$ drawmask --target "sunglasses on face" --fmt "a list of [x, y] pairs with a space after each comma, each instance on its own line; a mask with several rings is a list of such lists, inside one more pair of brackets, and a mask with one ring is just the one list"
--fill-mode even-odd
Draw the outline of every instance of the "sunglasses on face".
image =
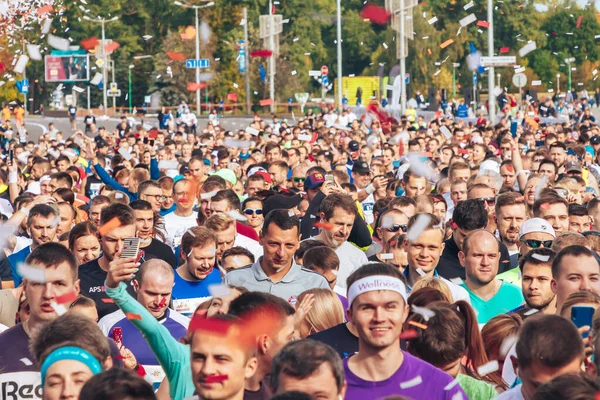
[[386, 231], [394, 233], [398, 232], [401, 229], [405, 234], [407, 231], [407, 226], [406, 224], [402, 225], [395, 224], [391, 227], [385, 228]]
[[486, 198], [481, 198], [477, 200], [481, 200], [479, 201], [486, 203], [488, 206], [493, 207], [495, 204], [495, 198], [493, 197], [488, 197]]
[[306, 179], [305, 177], [294, 177], [292, 178], [295, 183], [304, 183]]
[[245, 209], [244, 212], [244, 214], [249, 215], [254, 215], [252, 214], [261, 215], [263, 214], [263, 210], [261, 209]]
[[531, 239], [527, 239], [529, 240], [522, 240], [522, 242], [532, 249], [537, 249], [543, 246], [545, 248], [549, 248], [553, 245], [553, 240], [544, 240], [546, 241]]

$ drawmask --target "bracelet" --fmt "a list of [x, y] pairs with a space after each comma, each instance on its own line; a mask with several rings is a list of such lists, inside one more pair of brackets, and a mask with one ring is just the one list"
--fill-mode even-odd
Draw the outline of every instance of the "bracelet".
[[369, 184], [365, 189], [365, 190], [369, 195], [373, 194], [376, 190], [372, 184]]
[[10, 171], [9, 174], [9, 184], [17, 184], [18, 182], [18, 172], [16, 171]]

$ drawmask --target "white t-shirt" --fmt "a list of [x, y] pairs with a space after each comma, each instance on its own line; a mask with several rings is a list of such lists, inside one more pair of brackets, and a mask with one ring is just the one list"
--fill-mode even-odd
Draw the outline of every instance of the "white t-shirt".
[[340, 260], [340, 265], [337, 277], [337, 285], [341, 288], [346, 288], [346, 281], [348, 277], [352, 272], [368, 262], [368, 260], [364, 252], [350, 243], [346, 241], [334, 251]]
[[238, 233], [236, 236], [234, 243], [234, 246], [239, 246], [245, 248], [251, 252], [254, 256], [257, 261], [263, 254], [263, 249], [258, 242], [252, 239]]
[[194, 212], [189, 216], [185, 217], [179, 216], [174, 212], [164, 215], [164, 223], [166, 235], [166, 244], [170, 246], [174, 249], [181, 244], [182, 237], [187, 230], [198, 225], [196, 218], [196, 213]]

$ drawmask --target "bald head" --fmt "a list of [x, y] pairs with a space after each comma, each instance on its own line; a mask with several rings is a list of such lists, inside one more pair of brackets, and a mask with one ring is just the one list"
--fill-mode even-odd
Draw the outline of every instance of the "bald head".
[[172, 267], [165, 261], [158, 259], [150, 259], [142, 264], [139, 269], [138, 273], [136, 275], [136, 280], [141, 287], [145, 278], [151, 280], [157, 275], [163, 277], [163, 279], [168, 279], [174, 282], [174, 271]]
[[473, 243], [478, 243], [482, 246], [488, 250], [494, 250], [498, 252], [500, 251], [500, 246], [498, 241], [493, 234], [486, 230], [481, 229], [470, 232], [465, 238], [463, 242], [462, 252], [467, 255], [473, 248]]

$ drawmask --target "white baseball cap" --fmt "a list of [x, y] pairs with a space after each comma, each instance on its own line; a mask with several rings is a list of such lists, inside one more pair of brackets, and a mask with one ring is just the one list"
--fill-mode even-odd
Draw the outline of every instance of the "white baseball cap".
[[556, 236], [555, 232], [552, 226], [545, 220], [541, 218], [531, 218], [523, 223], [520, 229], [519, 234], [519, 240], [525, 235], [531, 233], [547, 233], [551, 235], [555, 238]]

